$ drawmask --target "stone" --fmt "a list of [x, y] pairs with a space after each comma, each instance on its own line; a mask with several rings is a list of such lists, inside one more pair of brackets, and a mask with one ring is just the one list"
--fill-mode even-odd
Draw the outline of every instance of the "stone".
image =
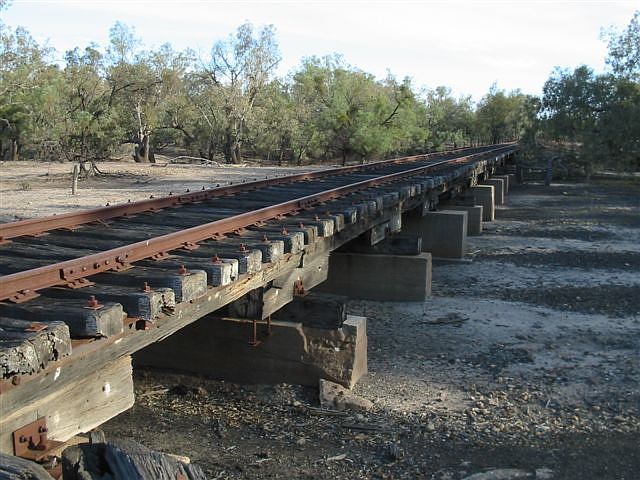
[[327, 380], [321, 379], [319, 382], [319, 394], [320, 404], [322, 408], [341, 410], [368, 411], [373, 408], [373, 403], [367, 399], [357, 396], [343, 386]]
[[494, 469], [484, 472], [476, 473], [466, 477], [462, 480], [510, 480], [531, 479], [534, 477], [526, 471], [518, 469]]

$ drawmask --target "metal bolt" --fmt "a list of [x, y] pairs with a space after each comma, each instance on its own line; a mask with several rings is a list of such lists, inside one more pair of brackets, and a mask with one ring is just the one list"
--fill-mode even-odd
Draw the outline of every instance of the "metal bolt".
[[239, 247], [239, 251], [242, 252], [246, 252], [247, 250], [246, 246], [242, 243], [241, 243]]
[[186, 275], [188, 272], [187, 267], [186, 269], [185, 265], [181, 265], [178, 270], [180, 275]]
[[303, 222], [300, 222], [299, 224], [299, 228], [304, 228], [304, 226]]
[[91, 295], [89, 300], [88, 301], [88, 307], [92, 308], [96, 308], [100, 305], [99, 304], [95, 296], [93, 295]]
[[143, 284], [142, 292], [144, 293], [148, 293], [152, 291], [151, 287], [149, 286], [148, 282], [145, 281]]
[[266, 243], [270, 242], [269, 241], [269, 240], [266, 233], [263, 236], [263, 237], [262, 241]]
[[217, 264], [218, 264], [222, 263], [220, 258], [219, 258], [217, 254], [212, 258], [212, 263]]

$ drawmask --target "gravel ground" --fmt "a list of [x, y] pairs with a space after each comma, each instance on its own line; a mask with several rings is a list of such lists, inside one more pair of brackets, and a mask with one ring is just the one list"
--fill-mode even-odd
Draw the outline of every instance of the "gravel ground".
[[[103, 426], [108, 437], [130, 437], [154, 449], [187, 456], [204, 468], [210, 478], [391, 479], [636, 479], [640, 467], [640, 185], [617, 182], [556, 185], [549, 188], [534, 184], [515, 187], [482, 236], [470, 238], [465, 261], [434, 263], [433, 298], [423, 303], [384, 303], [352, 300], [348, 312], [368, 317], [369, 373], [353, 390], [375, 404], [370, 412], [329, 412], [318, 408], [318, 389], [288, 385], [246, 386], [160, 371], [135, 370], [136, 406]], [[185, 189], [272, 174], [247, 168], [166, 166], [160, 167], [114, 164], [103, 167], [113, 175], [84, 182], [77, 197], [69, 195], [67, 166], [52, 165], [47, 173], [29, 163], [24, 170], [3, 164], [0, 196], [3, 218], [29, 217]]]
[[636, 479], [640, 470], [640, 226], [638, 186], [614, 183], [593, 185], [567, 184], [546, 188], [532, 184], [515, 188], [483, 236], [469, 238], [469, 256], [464, 262], [441, 262], [434, 265], [433, 298], [424, 303], [385, 303], [352, 300], [348, 311], [369, 317], [369, 374], [354, 388], [355, 393], [375, 403], [372, 412], [330, 414], [318, 410], [317, 389], [292, 386], [246, 386], [145, 370], [136, 374], [137, 406], [104, 426], [108, 435], [133, 437], [153, 448], [186, 455], [203, 466], [212, 478], [265, 478], [496, 479], [501, 478]]

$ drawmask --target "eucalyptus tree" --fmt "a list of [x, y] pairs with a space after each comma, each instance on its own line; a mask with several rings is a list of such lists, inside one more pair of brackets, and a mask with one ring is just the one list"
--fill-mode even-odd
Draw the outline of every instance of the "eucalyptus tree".
[[[105, 78], [105, 58], [96, 45], [90, 45], [83, 52], [77, 48], [65, 54], [65, 67], [62, 73], [61, 81], [57, 88], [57, 106], [54, 98], [47, 104], [49, 121], [48, 128], [50, 133], [55, 139], [60, 153], [69, 160], [78, 161], [86, 174], [96, 173], [95, 161], [106, 159], [113, 153], [120, 143], [122, 132], [120, 119], [112, 105], [112, 91]], [[54, 114], [57, 108], [58, 114]]]
[[254, 106], [264, 92], [280, 61], [279, 49], [275, 34], [275, 29], [272, 25], [266, 26], [255, 33], [251, 23], [246, 23], [237, 28], [235, 34], [214, 43], [208, 62], [202, 66], [207, 85], [207, 91], [199, 98], [206, 99], [206, 104], [198, 106], [203, 113], [208, 113], [211, 118], [211, 104], [216, 103], [219, 107], [214, 108], [221, 113], [216, 119], [221, 122], [224, 136], [223, 149], [225, 160], [229, 163], [239, 163], [242, 155], [242, 147], [247, 137], [247, 132], [254, 118]]
[[604, 35], [608, 40], [608, 55], [605, 62], [612, 68], [614, 75], [619, 76], [626, 77], [631, 79], [640, 80], [640, 10], [637, 10], [626, 29], [621, 32], [611, 29]]
[[432, 90], [427, 91], [425, 100], [426, 108], [425, 114], [426, 128], [429, 133], [431, 148], [439, 149], [447, 145], [455, 147], [471, 143], [474, 129], [474, 114], [471, 96], [464, 96], [457, 99], [453, 97], [449, 88], [444, 86], [439, 86]]
[[39, 45], [24, 28], [19, 27], [14, 30], [0, 21], [0, 153], [3, 158], [10, 160], [17, 160], [24, 148], [29, 149], [35, 147], [29, 133], [34, 128], [34, 118], [39, 110], [39, 103], [51, 77], [56, 76], [57, 68], [50, 63], [51, 49]]
[[479, 103], [476, 112], [479, 132], [483, 140], [494, 144], [506, 141], [513, 141], [518, 140], [524, 131], [527, 115], [526, 109], [530, 104], [529, 97], [518, 90], [507, 92], [499, 89], [495, 83]]
[[142, 44], [132, 28], [118, 22], [110, 29], [110, 44], [107, 50], [107, 67], [105, 76], [110, 88], [109, 107], [116, 109], [125, 132], [122, 141], [134, 143], [133, 159], [137, 162], [154, 162], [153, 136], [162, 130], [162, 140], [175, 140], [175, 135], [167, 134], [167, 130], [183, 128], [181, 113], [187, 100], [183, 80], [191, 61], [189, 53], [175, 52], [169, 44], [164, 44], [156, 51], [146, 51], [141, 48]]

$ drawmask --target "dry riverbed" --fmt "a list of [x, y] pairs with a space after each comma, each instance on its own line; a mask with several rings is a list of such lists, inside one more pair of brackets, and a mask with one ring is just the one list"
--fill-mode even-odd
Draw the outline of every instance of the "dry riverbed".
[[[318, 409], [318, 389], [288, 385], [246, 386], [157, 371], [135, 371], [137, 405], [103, 426], [108, 438], [129, 437], [157, 450], [189, 456], [213, 478], [408, 479], [635, 479], [640, 471], [640, 216], [640, 185], [613, 181], [605, 183], [516, 186], [482, 236], [469, 238], [468, 258], [460, 262], [434, 263], [433, 298], [424, 303], [350, 302], [349, 313], [368, 316], [369, 373], [353, 391], [374, 403], [372, 411], [330, 413]], [[128, 196], [158, 194], [170, 189], [197, 188], [207, 174], [208, 186], [236, 170], [213, 167], [175, 167], [177, 176], [156, 174], [162, 167], [114, 166], [117, 171], [135, 167], [143, 170], [112, 178], [111, 189], [97, 182], [83, 199], [110, 194], [113, 201], [125, 201]], [[21, 195], [34, 195], [32, 202], [43, 205], [54, 192], [71, 205], [64, 179], [54, 188], [44, 180], [20, 191], [18, 179], [9, 195], [2, 169], [2, 211], [4, 218], [51, 213], [50, 208], [21, 211]], [[266, 174], [241, 169], [247, 177]]]

